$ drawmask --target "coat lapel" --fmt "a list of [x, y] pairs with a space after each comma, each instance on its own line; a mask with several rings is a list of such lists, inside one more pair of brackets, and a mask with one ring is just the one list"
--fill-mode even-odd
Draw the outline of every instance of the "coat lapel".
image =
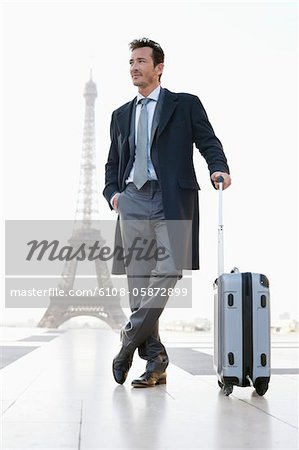
[[165, 89], [161, 88], [160, 94], [158, 100], [155, 110], [153, 119], [151, 133], [151, 137], [150, 146], [152, 146], [155, 134], [159, 124], [161, 113], [163, 103], [165, 94]]
[[164, 97], [160, 115], [159, 124], [157, 128], [157, 132], [159, 136], [162, 133], [170, 119], [176, 108], [177, 104], [177, 100], [178, 96], [174, 93], [172, 93], [166, 89], [163, 89], [164, 93]]
[[135, 108], [136, 98], [130, 102], [125, 105], [124, 106], [120, 111], [118, 115], [118, 123], [121, 134], [121, 139], [123, 143], [125, 140], [129, 139], [129, 143], [130, 147], [134, 142], [134, 135], [132, 138], [131, 127], [131, 121], [132, 113], [135, 112]]
[[135, 124], [136, 106], [136, 99], [135, 99], [133, 104], [132, 111], [130, 119], [130, 125], [129, 142], [130, 154], [133, 155], [135, 154]]

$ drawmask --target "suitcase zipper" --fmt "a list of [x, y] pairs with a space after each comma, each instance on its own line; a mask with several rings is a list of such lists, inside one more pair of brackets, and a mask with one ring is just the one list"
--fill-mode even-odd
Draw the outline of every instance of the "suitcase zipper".
[[242, 273], [242, 307], [243, 341], [243, 356], [242, 379], [242, 386], [249, 386], [250, 384], [248, 378], [252, 381], [253, 373], [253, 334], [252, 311], [252, 277], [251, 273]]

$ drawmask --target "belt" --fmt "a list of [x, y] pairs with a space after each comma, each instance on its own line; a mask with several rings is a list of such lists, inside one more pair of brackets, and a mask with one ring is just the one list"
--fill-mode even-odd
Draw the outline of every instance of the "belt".
[[134, 184], [133, 182], [129, 182], [127, 186], [131, 189], [136, 190], [140, 191], [138, 192], [144, 192], [153, 193], [161, 190], [158, 180], [148, 180], [139, 190], [137, 188]]

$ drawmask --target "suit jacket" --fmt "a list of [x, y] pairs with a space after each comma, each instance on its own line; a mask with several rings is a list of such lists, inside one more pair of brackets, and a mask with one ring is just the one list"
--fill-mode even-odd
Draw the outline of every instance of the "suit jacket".
[[[184, 93], [174, 93], [162, 88], [163, 101], [160, 106], [159, 123], [153, 124], [151, 144], [151, 158], [161, 187], [164, 212], [168, 226], [170, 238], [178, 268], [187, 269], [199, 269], [199, 217], [198, 194], [199, 186], [196, 176], [193, 163], [193, 143], [197, 147], [207, 163], [210, 174], [219, 171], [229, 173], [229, 168], [221, 143], [215, 134], [202, 104], [197, 96]], [[105, 168], [105, 187], [103, 193], [111, 209], [110, 199], [114, 192], [123, 191], [126, 186], [125, 182], [133, 164], [135, 151], [134, 136], [131, 131], [131, 118], [134, 111], [136, 98], [113, 112], [110, 131], [111, 137], [111, 144], [108, 159]], [[116, 261], [112, 273], [124, 273], [124, 267]], [[116, 244], [120, 245], [120, 230], [117, 225], [116, 234]], [[178, 223], [182, 223], [182, 228], [178, 235]]]

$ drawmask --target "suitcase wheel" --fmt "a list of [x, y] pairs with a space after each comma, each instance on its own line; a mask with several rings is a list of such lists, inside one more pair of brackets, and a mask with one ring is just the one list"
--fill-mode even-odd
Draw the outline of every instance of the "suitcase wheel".
[[218, 385], [223, 392], [225, 396], [229, 396], [233, 391], [233, 386], [234, 385], [230, 384], [225, 385], [218, 380]]
[[268, 382], [264, 381], [257, 381], [254, 387], [258, 395], [262, 396], [267, 392], [268, 388]]
[[222, 389], [225, 396], [229, 396], [233, 391], [233, 385], [229, 384], [228, 385], [224, 385]]

